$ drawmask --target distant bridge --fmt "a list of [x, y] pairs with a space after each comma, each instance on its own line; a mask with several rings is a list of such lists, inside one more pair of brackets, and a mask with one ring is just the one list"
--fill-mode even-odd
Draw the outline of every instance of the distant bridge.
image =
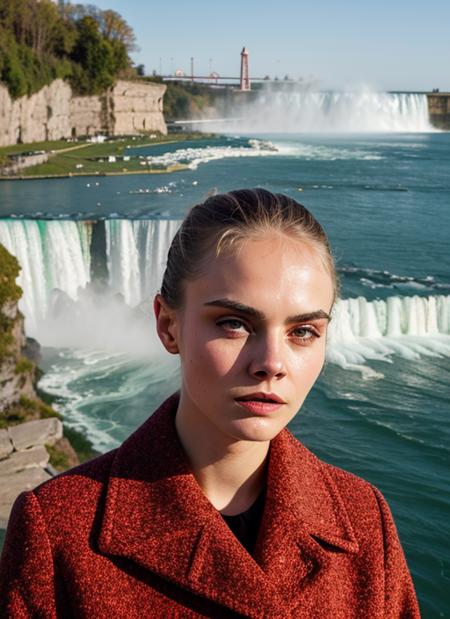
[[242, 121], [242, 118], [215, 118], [211, 119], [200, 119], [194, 120], [196, 119], [184, 120], [176, 120], [169, 124], [173, 125], [197, 124], [217, 123], [220, 122], [233, 122]]
[[[155, 76], [158, 77], [165, 81], [179, 81], [192, 82], [199, 81], [209, 83], [221, 81], [233, 82], [239, 84], [240, 82], [240, 76], [233, 77], [227, 76], [222, 76], [217, 74], [213, 74], [205, 76], [199, 75], [178, 75], [171, 74], [169, 75], [159, 75]], [[267, 77], [253, 77], [252, 75], [251, 80], [253, 82], [286, 81], [288, 80], [272, 80]], [[294, 81], [293, 79], [288, 81]]]

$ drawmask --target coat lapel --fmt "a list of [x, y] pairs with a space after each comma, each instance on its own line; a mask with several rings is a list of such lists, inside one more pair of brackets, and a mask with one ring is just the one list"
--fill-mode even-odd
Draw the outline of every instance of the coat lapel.
[[331, 556], [327, 548], [355, 554], [359, 549], [347, 512], [337, 489], [324, 464], [290, 434], [287, 430], [283, 430], [270, 444], [266, 502], [255, 551], [255, 558], [282, 597], [284, 603], [291, 607], [295, 606], [303, 588], [317, 582], [325, 573]]
[[174, 416], [179, 397], [174, 394], [117, 450], [110, 475], [98, 546], [106, 554], [125, 557], [181, 587], [249, 617], [279, 617], [288, 615], [303, 587], [325, 571], [329, 553], [315, 540], [322, 540], [347, 552], [356, 552], [358, 548], [345, 508], [322, 463], [284, 429], [271, 443], [265, 508], [253, 558], [240, 544], [221, 517], [204, 495], [191, 472], [174, 427]]

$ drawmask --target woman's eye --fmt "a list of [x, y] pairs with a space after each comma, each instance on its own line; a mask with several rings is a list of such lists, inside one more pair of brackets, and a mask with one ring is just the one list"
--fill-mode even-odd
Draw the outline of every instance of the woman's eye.
[[217, 325], [223, 327], [227, 331], [237, 333], [248, 332], [248, 330], [244, 323], [237, 319], [225, 319], [218, 322], [217, 321]]
[[297, 339], [303, 341], [301, 342], [306, 342], [311, 343], [312, 341], [320, 336], [314, 329], [307, 327], [298, 327], [292, 331], [292, 335]]

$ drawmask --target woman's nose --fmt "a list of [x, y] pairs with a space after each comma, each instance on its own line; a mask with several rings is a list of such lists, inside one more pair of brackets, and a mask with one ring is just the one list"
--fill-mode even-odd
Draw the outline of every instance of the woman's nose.
[[252, 352], [252, 357], [249, 366], [249, 372], [251, 376], [260, 380], [275, 378], [280, 379], [286, 375], [286, 371], [285, 362], [279, 342], [274, 338], [261, 337], [260, 341], [255, 343]]

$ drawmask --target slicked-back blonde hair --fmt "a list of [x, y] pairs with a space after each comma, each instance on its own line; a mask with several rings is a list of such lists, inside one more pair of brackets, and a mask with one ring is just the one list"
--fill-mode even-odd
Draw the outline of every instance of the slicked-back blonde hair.
[[183, 307], [183, 283], [196, 278], [201, 274], [213, 247], [217, 255], [239, 245], [250, 238], [259, 238], [271, 232], [276, 232], [309, 244], [316, 250], [332, 280], [334, 289], [334, 301], [338, 295], [339, 285], [335, 264], [327, 236], [321, 225], [307, 209], [292, 198], [282, 194], [275, 194], [261, 188], [232, 191], [210, 197], [204, 202], [195, 206], [190, 209], [173, 239], [169, 251], [161, 288], [161, 295], [169, 306], [175, 310]]

